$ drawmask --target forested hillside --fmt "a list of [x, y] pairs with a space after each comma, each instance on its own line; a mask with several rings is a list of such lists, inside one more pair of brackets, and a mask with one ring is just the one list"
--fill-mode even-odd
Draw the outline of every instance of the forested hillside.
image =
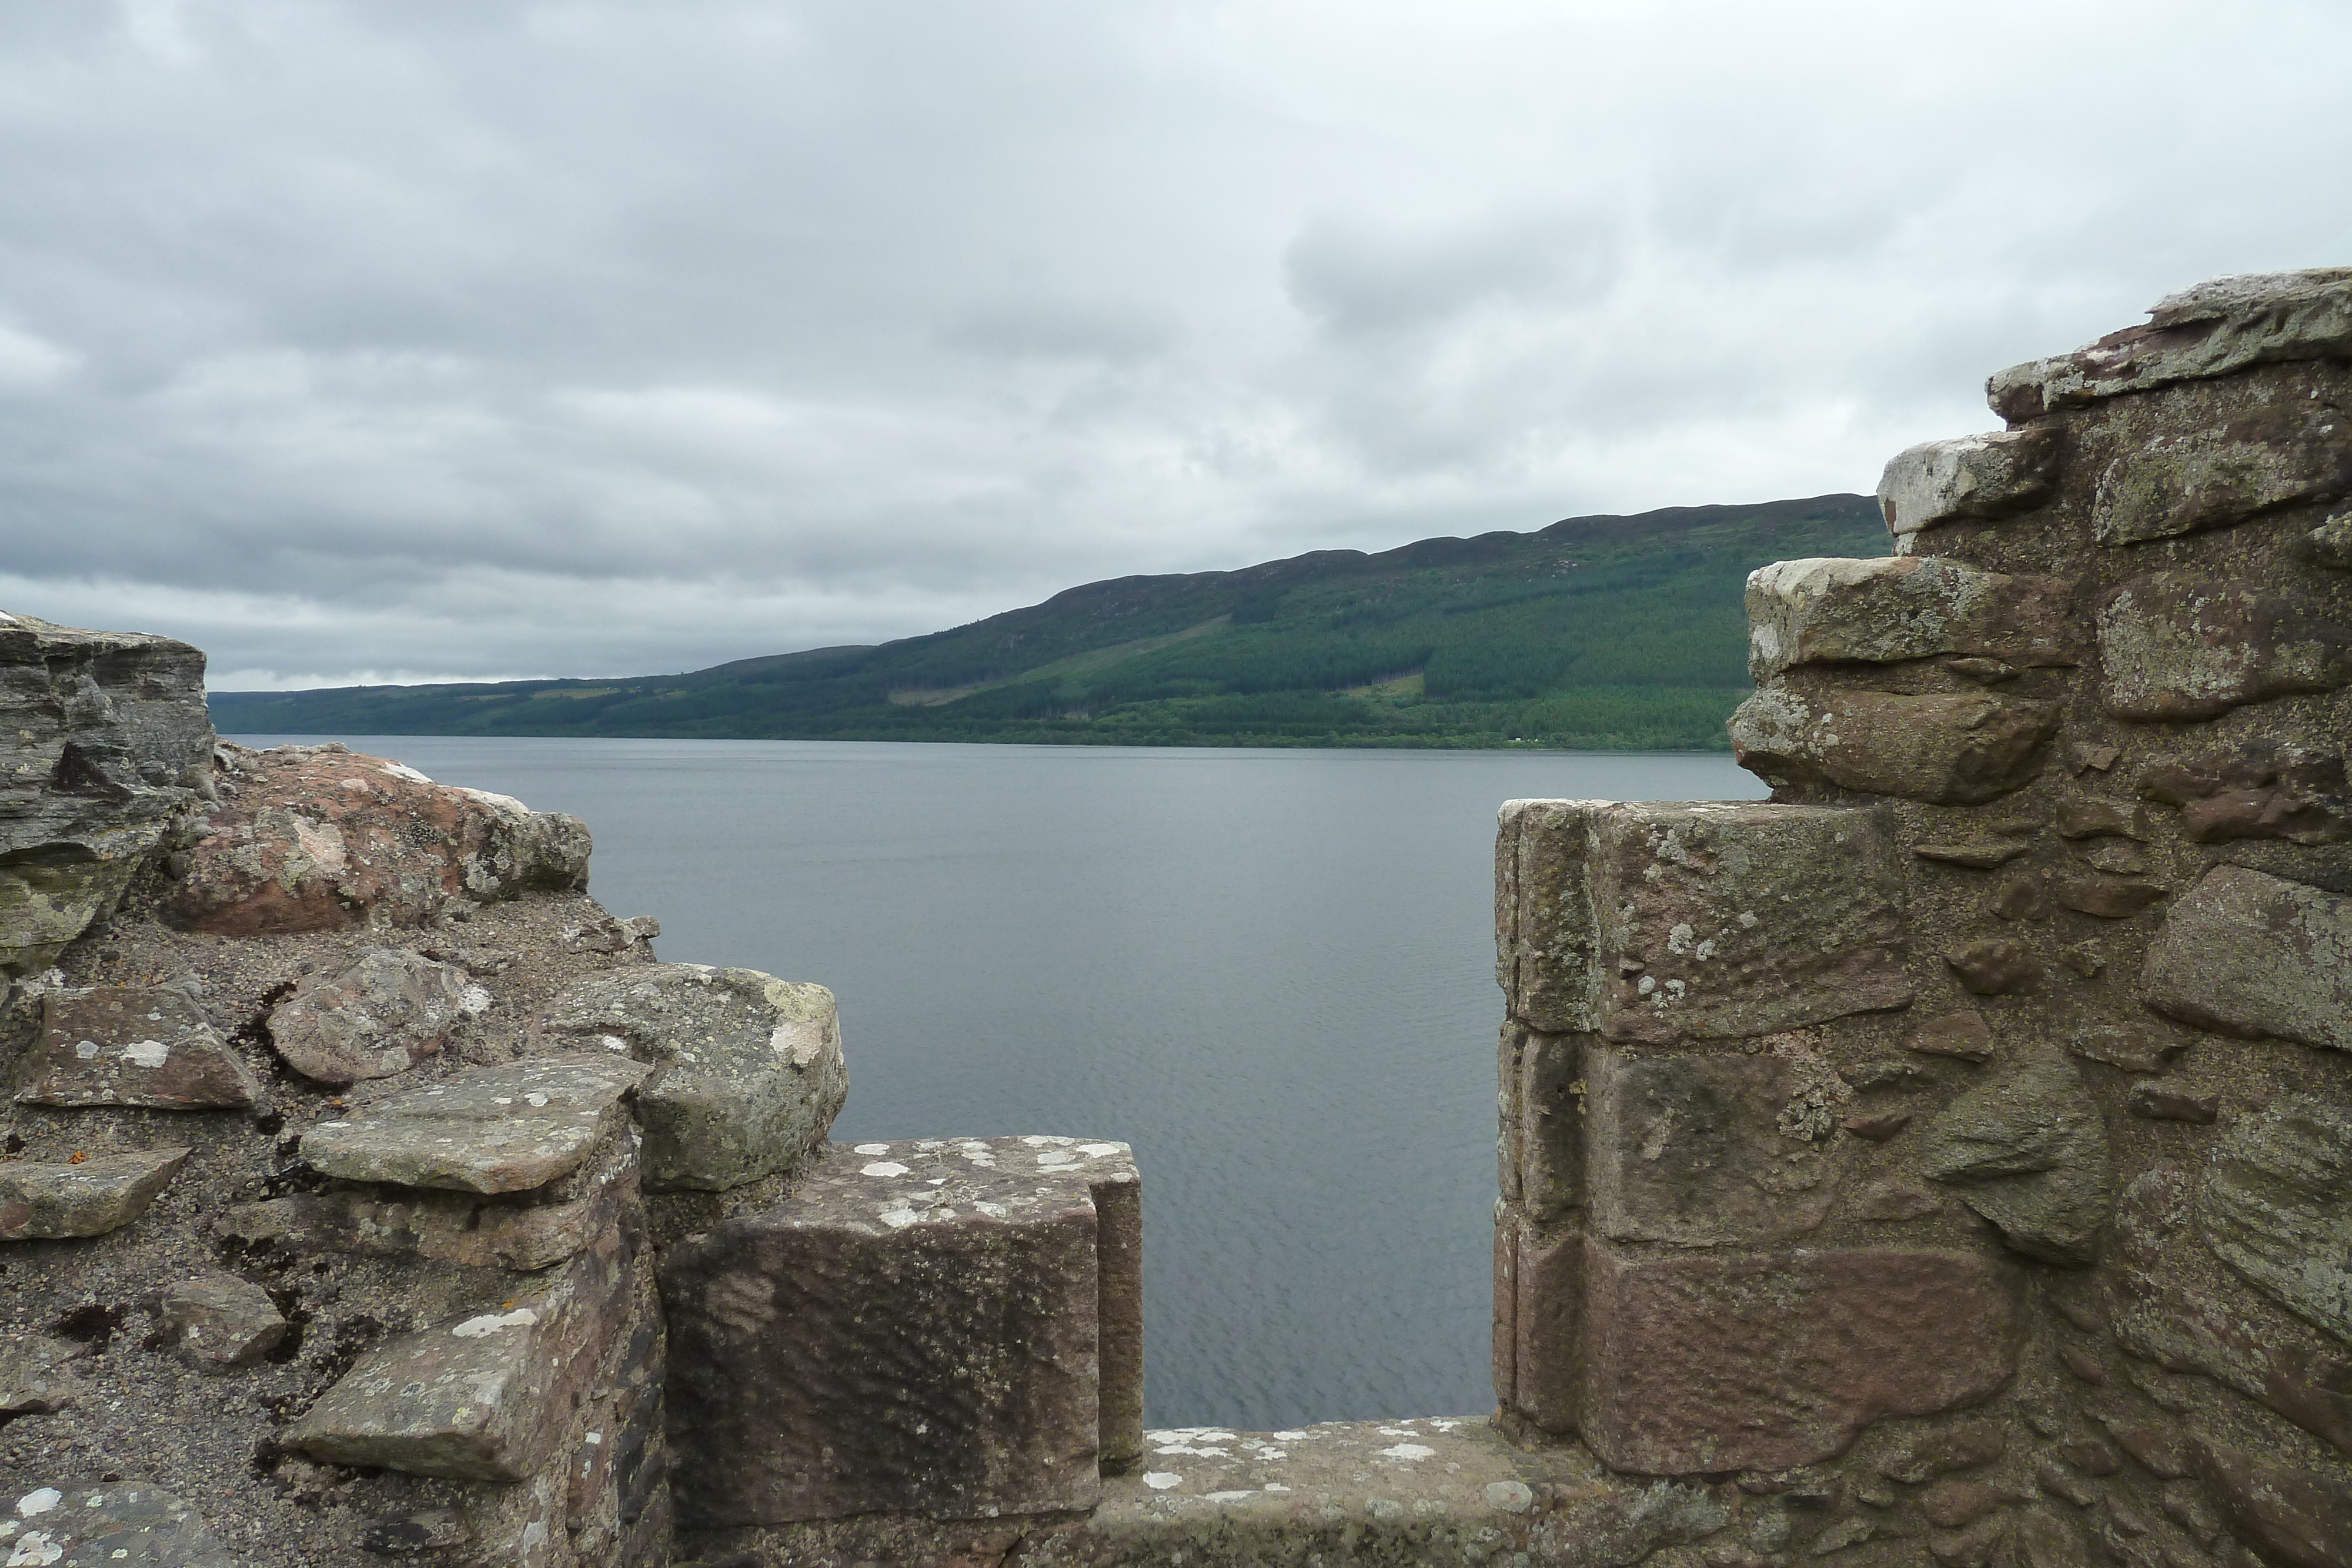
[[1747, 691], [1742, 583], [1748, 571], [1773, 559], [1884, 553], [1885, 529], [1871, 498], [1843, 495], [1743, 507], [1710, 507], [1569, 519], [1535, 532], [1427, 539], [1382, 553], [1322, 551], [1234, 571], [1108, 580], [957, 629], [874, 646], [831, 648], [747, 659], [682, 675], [213, 695], [215, 723], [224, 733], [449, 734], [1005, 741], [1089, 744], [1722, 749], [1724, 720]]

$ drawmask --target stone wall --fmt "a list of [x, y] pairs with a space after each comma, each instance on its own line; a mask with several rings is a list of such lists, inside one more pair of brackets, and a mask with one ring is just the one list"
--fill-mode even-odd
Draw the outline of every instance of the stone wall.
[[820, 985], [655, 959], [652, 920], [615, 920], [588, 896], [585, 825], [331, 745], [255, 752], [214, 743], [193, 648], [0, 616], [0, 1048], [11, 1092], [0, 1137], [0, 1563], [599, 1565], [1563, 1564], [1570, 1568], [2352, 1568], [2352, 271], [2215, 282], [2161, 303], [2150, 325], [1992, 380], [2009, 429], [1900, 454], [1882, 486], [1895, 556], [1775, 563], [1749, 582], [1756, 694], [1732, 723], [1741, 759], [1774, 786], [1764, 804], [1509, 803], [1497, 841], [1502, 1134], [1496, 1250], [1496, 1410], [1255, 1432], [1144, 1428], [1140, 1182], [1126, 1145], [1051, 1134], [825, 1142], [849, 1082], [833, 998]]
[[1913, 447], [1890, 462], [1879, 492], [1896, 552], [1883, 559], [1781, 561], [1748, 581], [1754, 695], [1731, 723], [1740, 762], [1773, 787], [1756, 806], [1516, 801], [1504, 808], [1496, 858], [1503, 1126], [1495, 1379], [1506, 1425], [1529, 1442], [1573, 1436], [1616, 1473], [1732, 1478], [1772, 1521], [1707, 1561], [2193, 1564], [2352, 1564], [2352, 812], [2344, 780], [2352, 692], [2352, 270], [2217, 280], [2161, 301], [2148, 324], [1991, 378], [2005, 431]]

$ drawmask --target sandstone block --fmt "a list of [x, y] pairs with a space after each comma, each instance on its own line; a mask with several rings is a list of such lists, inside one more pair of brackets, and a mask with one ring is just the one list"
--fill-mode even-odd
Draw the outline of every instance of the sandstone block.
[[580, 1055], [531, 1058], [506, 1065], [468, 1070], [436, 1084], [402, 1092], [346, 1121], [319, 1122], [301, 1139], [302, 1158], [323, 1174], [349, 1180], [489, 1194], [533, 1190], [576, 1169], [624, 1124], [623, 1100], [650, 1070], [624, 1057]]
[[1837, 1192], [1836, 1168], [1792, 1114], [1835, 1077], [1823, 1063], [1811, 1070], [1773, 1055], [1643, 1055], [1614, 1047], [1594, 1050], [1588, 1063], [1591, 1223], [1597, 1233], [1616, 1240], [1660, 1241], [1699, 1247], [1788, 1241], [1819, 1228]]
[[1914, 988], [1903, 970], [1902, 886], [1886, 818], [1876, 810], [1768, 805], [1515, 801], [1504, 807], [1497, 886], [1498, 970], [1516, 1018], [1536, 1029], [1652, 1043], [1755, 1036], [1909, 1002]]
[[2352, 570], [2352, 512], [2338, 512], [2305, 535], [2299, 547], [2298, 553], [2315, 565], [2336, 570]]
[[341, 928], [359, 923], [416, 925], [456, 898], [480, 901], [513, 896], [530, 888], [568, 889], [584, 885], [592, 843], [586, 828], [575, 817], [531, 811], [509, 797], [436, 784], [414, 769], [331, 743], [321, 747], [284, 747], [258, 752], [229, 748], [235, 768], [223, 785], [224, 800], [209, 811], [204, 837], [188, 852], [189, 869], [169, 895], [169, 911], [194, 929], [235, 936]]
[[597, 1376], [604, 1354], [628, 1309], [635, 1260], [635, 1240], [615, 1227], [547, 1282], [514, 1301], [395, 1339], [368, 1353], [284, 1435], [285, 1446], [325, 1463], [390, 1468], [412, 1474], [470, 1480], [516, 1480], [533, 1475], [546, 1464], [572, 1413], [574, 1397]]
[[39, 973], [99, 915], [111, 909], [174, 815], [209, 790], [213, 737], [203, 692], [204, 653], [188, 644], [160, 637], [68, 628], [26, 616], [0, 614], [0, 976]]
[[1937, 1476], [1980, 1468], [2000, 1458], [2006, 1450], [2006, 1436], [1998, 1422], [1980, 1418], [1956, 1424], [1918, 1439], [1880, 1465], [1881, 1473], [1906, 1484], [1918, 1484]]
[[2060, 447], [2055, 429], [1993, 433], [1923, 443], [1904, 450], [1886, 465], [1876, 490], [1881, 509], [1899, 553], [1911, 554], [1919, 533], [1938, 524], [1958, 520], [2000, 518], [2039, 506], [2049, 497], [2059, 473]]
[[1990, 1060], [1997, 1049], [1989, 1025], [1980, 1014], [1969, 1010], [1922, 1021], [1906, 1040], [1907, 1050], [1925, 1054], [1951, 1057], [1979, 1064]]
[[2141, 997], [2150, 1007], [2199, 1027], [2241, 1037], [2276, 1037], [2315, 1047], [2352, 1050], [2352, 901], [2240, 866], [2216, 866], [2173, 904], [2147, 954], [2141, 977]]
[[[669, 1329], [674, 1494], [681, 1523], [699, 1527], [817, 1520], [882, 1511], [972, 1518], [1092, 1507], [1106, 1450], [1139, 1448], [1139, 1433], [1105, 1437], [1106, 1413], [1140, 1406], [1105, 1377], [1140, 1377], [1139, 1323], [1106, 1314], [1105, 1262], [1128, 1270], [1138, 1251], [1100, 1248], [1107, 1203], [1138, 1189], [1130, 1155], [1122, 1144], [1035, 1136], [828, 1145], [787, 1201], [729, 1222], [671, 1250], [661, 1280]], [[1113, 1281], [1112, 1296], [1128, 1300], [1129, 1284]]]
[[266, 1243], [297, 1252], [335, 1251], [373, 1256], [423, 1258], [470, 1266], [535, 1271], [576, 1254], [614, 1223], [636, 1189], [636, 1161], [626, 1134], [612, 1138], [578, 1168], [529, 1192], [494, 1196], [396, 1186], [347, 1187], [234, 1206], [213, 1221], [215, 1234], [252, 1245]]
[[2346, 1568], [2352, 1563], [2352, 1471], [2340, 1466], [2326, 1471], [2301, 1469], [2209, 1439], [2199, 1444], [2199, 1475], [2213, 1491], [2233, 1531], [2294, 1568]]
[[1751, 674], [1759, 686], [1792, 664], [1853, 662], [1882, 664], [1950, 654], [1986, 656], [2021, 666], [2073, 664], [2079, 658], [2070, 583], [2055, 578], [2006, 576], [1937, 557], [1897, 557], [1879, 559], [1811, 559], [1775, 562], [1751, 572], [1746, 587]]
[[211, 1271], [177, 1281], [162, 1291], [160, 1319], [163, 1333], [183, 1357], [211, 1371], [252, 1365], [280, 1343], [289, 1326], [264, 1289], [231, 1273]]
[[1946, 962], [1964, 988], [1976, 995], [2011, 995], [2033, 989], [2046, 975], [2046, 968], [2032, 952], [2017, 944], [2000, 940], [1983, 940], [1953, 946], [1945, 954]]
[[2158, 300], [2147, 325], [2122, 329], [2073, 353], [2032, 361], [1996, 373], [1988, 382], [1989, 402], [2003, 417], [2016, 423], [2106, 398], [2187, 381], [2223, 376], [2258, 364], [2352, 357], [2352, 268], [2327, 268], [2283, 273], [2218, 277]]
[[2100, 918], [2119, 919], [2137, 914], [2162, 899], [2165, 891], [2161, 884], [2137, 878], [2095, 874], [2060, 876], [2052, 885], [2052, 896], [2063, 906]]
[[1510, 1022], [1506, 1023], [1507, 1195], [1539, 1225], [1556, 1223], [1570, 1215], [1583, 1201], [1584, 1047], [1579, 1037], [1542, 1034]]
[[2136, 1085], [2126, 1104], [2132, 1114], [2149, 1120], [2173, 1121], [2197, 1124], [2210, 1124], [2219, 1118], [2219, 1096], [2160, 1081]]
[[1810, 1464], [1840, 1454], [1868, 1424], [1886, 1416], [1921, 1416], [1973, 1404], [1997, 1390], [2016, 1368], [2014, 1283], [1991, 1260], [1971, 1254], [1924, 1249], [1835, 1249], [1763, 1256], [1629, 1258], [1595, 1242], [1585, 1256], [1588, 1297], [1580, 1434], [1612, 1469], [1661, 1476]]
[[54, 1413], [72, 1404], [81, 1394], [81, 1385], [68, 1364], [85, 1354], [86, 1347], [37, 1333], [13, 1333], [0, 1338], [0, 1416]]
[[2352, 488], [2352, 420], [2326, 405], [2289, 402], [2258, 406], [2220, 428], [2166, 431], [2114, 458], [2097, 483], [2092, 515], [2095, 536], [2105, 545], [2126, 545], [2230, 526], [2280, 507], [2336, 498]]
[[92, 1487], [72, 1482], [35, 1488], [15, 1499], [15, 1517], [0, 1521], [0, 1548], [8, 1551], [7, 1563], [38, 1568], [52, 1564], [136, 1568], [236, 1568], [238, 1560], [219, 1544], [191, 1504], [145, 1480], [126, 1480]]
[[2127, 1353], [2175, 1372], [2212, 1377], [2352, 1455], [2352, 1362], [2321, 1348], [2323, 1342], [2290, 1321], [2266, 1322], [2267, 1313], [2245, 1298], [2227, 1298], [2189, 1280], [2197, 1242], [2191, 1185], [2177, 1166], [2158, 1166], [2133, 1180], [2116, 1208], [2121, 1266], [2115, 1333]]
[[340, 1088], [362, 1080], [389, 1077], [406, 1071], [419, 1059], [437, 1054], [450, 1029], [463, 1016], [467, 978], [464, 970], [404, 948], [379, 947], [366, 950], [336, 973], [317, 972], [299, 979], [292, 993], [272, 1009], [267, 1021], [272, 1046], [289, 1067], [315, 1082]]
[[1584, 1355], [1580, 1336], [1584, 1303], [1582, 1274], [1584, 1239], [1575, 1228], [1540, 1229], [1507, 1214], [1498, 1216], [1497, 1246], [1496, 1376], [1498, 1402], [1539, 1427], [1557, 1433], [1571, 1432], [1577, 1424]]
[[79, 1163], [0, 1163], [0, 1241], [89, 1237], [107, 1233], [136, 1220], [184, 1165], [192, 1151], [183, 1146], [91, 1156]]
[[2102, 697], [2109, 714], [2141, 721], [2211, 718], [2242, 705], [2281, 695], [2334, 690], [2352, 680], [2352, 631], [2323, 619], [2317, 605], [2298, 596], [2266, 592], [2251, 582], [2216, 579], [2189, 571], [2158, 571], [2135, 579], [2110, 591], [2097, 610], [2097, 637], [2103, 670]]
[[1920, 1169], [1930, 1178], [1958, 1187], [1963, 1202], [1998, 1228], [2010, 1247], [2046, 1261], [2080, 1265], [2095, 1260], [2097, 1235], [2106, 1218], [2111, 1191], [2108, 1139], [2099, 1109], [2084, 1088], [2078, 1071], [2062, 1053], [2044, 1048], [2024, 1053], [2011, 1071], [1967, 1089], [1924, 1129], [1919, 1141]]
[[2352, 836], [2352, 802], [2348, 802], [2342, 753], [2258, 737], [2151, 767], [2142, 775], [2141, 791], [2151, 799], [2180, 809], [2180, 828], [2197, 842], [2218, 842], [2243, 839], [2283, 839], [2307, 845], [2339, 842]]
[[2217, 1143], [2198, 1195], [2199, 1225], [2208, 1245], [2232, 1270], [2273, 1300], [2348, 1344], [2352, 1344], [2352, 1113], [2308, 1096], [2285, 1096], [2260, 1112], [2237, 1119]]
[[2189, 1042], [2147, 1026], [2092, 1025], [2078, 1030], [2067, 1048], [2075, 1055], [2135, 1073], [2156, 1073], [2164, 1071], [2169, 1059], [2185, 1048]]
[[649, 963], [589, 977], [564, 994], [533, 1029], [540, 1039], [605, 1046], [620, 1040], [634, 1056], [655, 1066], [637, 1095], [646, 1182], [649, 1187], [725, 1190], [785, 1169], [822, 1139], [845, 1098], [847, 1081], [835, 998], [824, 987], [784, 981], [753, 970]]
[[1731, 738], [1739, 765], [1777, 785], [1796, 782], [1822, 784], [1945, 805], [1979, 804], [2021, 788], [2041, 773], [2059, 715], [2056, 705], [1975, 692], [1954, 695], [1906, 695], [1863, 690], [1830, 689], [1811, 694], [1785, 685], [1761, 689], [1743, 703], [1730, 720]]
[[241, 1057], [226, 1043], [187, 992], [172, 987], [105, 987], [50, 989], [42, 993], [40, 1035], [20, 1062], [16, 1102], [68, 1106], [121, 1105], [158, 1109], [241, 1108], [263, 1098], [263, 1087]]

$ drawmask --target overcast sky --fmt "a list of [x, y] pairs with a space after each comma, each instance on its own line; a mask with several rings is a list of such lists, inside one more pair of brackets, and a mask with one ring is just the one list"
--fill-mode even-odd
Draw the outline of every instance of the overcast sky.
[[599, 0], [528, 5], [492, 0], [5, 0], [0, 43], [0, 607], [74, 623], [169, 632], [210, 650], [215, 688], [686, 670], [740, 656], [941, 629], [1102, 576], [1231, 568], [1305, 550], [1540, 526], [1566, 515], [1871, 489], [1885, 458], [1911, 441], [1991, 427], [1982, 377], [2135, 320], [2159, 294], [2212, 274], [2352, 263], [2352, 5], [2327, 4], [1803, 4], [1462, 0]]

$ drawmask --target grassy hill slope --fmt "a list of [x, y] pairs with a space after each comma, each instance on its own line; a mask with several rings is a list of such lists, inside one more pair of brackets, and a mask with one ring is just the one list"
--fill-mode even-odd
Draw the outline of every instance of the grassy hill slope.
[[1872, 499], [1843, 495], [1741, 507], [1707, 507], [1570, 519], [1538, 531], [1427, 539], [1378, 554], [1325, 550], [1234, 571], [1118, 579], [1073, 588], [1042, 603], [924, 637], [740, 660], [687, 675], [212, 695], [215, 725], [229, 733], [445, 734], [1006, 741], [1089, 744], [1722, 749], [1724, 720], [1748, 689], [1741, 585], [1751, 569], [1779, 558], [1884, 554], [1886, 536]]

